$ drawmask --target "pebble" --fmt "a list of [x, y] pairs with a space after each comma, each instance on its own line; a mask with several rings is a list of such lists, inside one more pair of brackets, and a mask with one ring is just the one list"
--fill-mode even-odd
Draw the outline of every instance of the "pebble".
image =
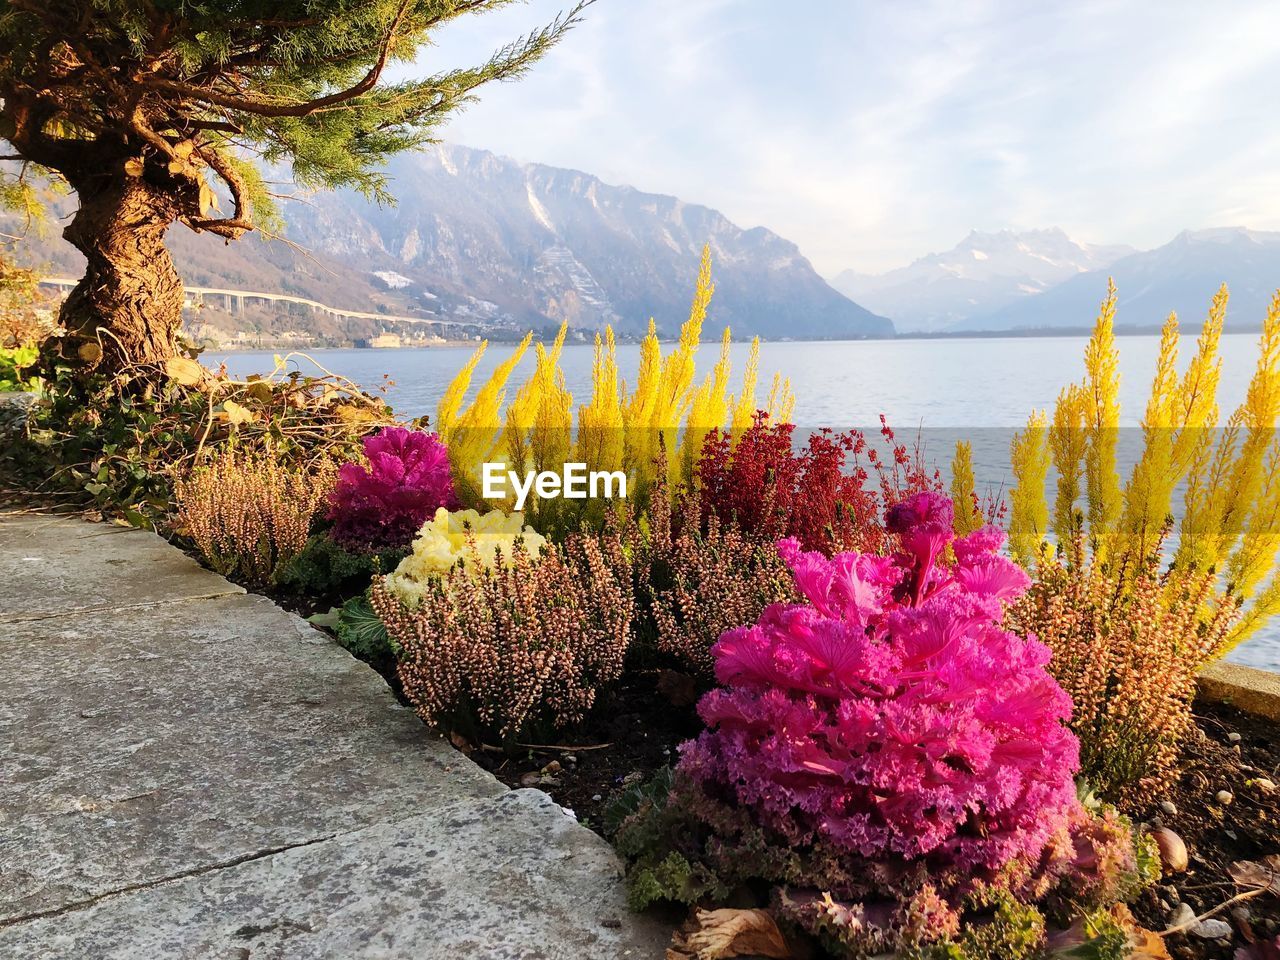
[[1263, 792], [1268, 793], [1274, 792], [1277, 788], [1276, 784], [1271, 779], [1264, 777], [1248, 780], [1248, 784]]
[[1228, 735], [1228, 741], [1233, 744], [1240, 743], [1242, 739], [1242, 735], [1237, 732], [1230, 732]]
[[1180, 903], [1173, 912], [1170, 918], [1167, 929], [1172, 929], [1188, 923], [1194, 919], [1196, 915], [1194, 909], [1189, 905], [1185, 903]]
[[595, 802], [600, 802], [602, 799], [602, 795], [598, 794], [593, 794], [591, 799]]
[[1177, 813], [1177, 808], [1175, 804], [1170, 801], [1166, 800], [1160, 803], [1159, 807], [1163, 813], [1169, 816], [1175, 816]]
[[560, 772], [562, 767], [558, 760], [552, 760], [542, 768], [542, 772], [545, 774], [554, 774]]
[[1220, 790], [1216, 795], [1216, 799], [1218, 803], [1224, 806], [1230, 805], [1234, 801], [1234, 796], [1229, 790]]
[[1239, 904], [1231, 910], [1232, 917], [1242, 924], [1248, 923], [1252, 918], [1252, 914], [1249, 908], [1246, 904]]
[[572, 765], [576, 765], [578, 761], [576, 755], [569, 754], [564, 757], [566, 762]]
[[1211, 918], [1199, 922], [1190, 929], [1195, 936], [1205, 939], [1218, 939], [1231, 936], [1232, 928], [1228, 922], [1215, 918]]
[[540, 772], [536, 771], [532, 771], [521, 775], [519, 781], [521, 786], [527, 788], [536, 786], [541, 782], [542, 776]]

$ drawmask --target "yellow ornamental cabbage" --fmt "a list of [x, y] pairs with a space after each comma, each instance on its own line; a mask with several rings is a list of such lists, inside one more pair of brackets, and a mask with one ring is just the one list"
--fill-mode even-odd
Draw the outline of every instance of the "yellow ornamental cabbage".
[[482, 514], [470, 509], [451, 512], [442, 507], [423, 527], [413, 543], [412, 551], [385, 580], [388, 588], [410, 607], [415, 607], [428, 586], [459, 563], [465, 564], [477, 561], [487, 569], [508, 564], [518, 539], [527, 553], [535, 557], [546, 544], [545, 539], [530, 527], [524, 526], [522, 513], [508, 514], [497, 510]]

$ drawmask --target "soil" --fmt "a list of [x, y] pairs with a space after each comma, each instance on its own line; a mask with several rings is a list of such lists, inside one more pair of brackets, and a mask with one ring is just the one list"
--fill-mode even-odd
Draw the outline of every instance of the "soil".
[[511, 787], [535, 787], [544, 791], [598, 832], [603, 832], [603, 813], [611, 801], [629, 785], [649, 779], [655, 771], [678, 761], [678, 744], [696, 737], [701, 728], [694, 709], [696, 694], [692, 679], [673, 670], [629, 670], [595, 711], [587, 727], [561, 732], [552, 743], [524, 746], [519, 754], [507, 755], [491, 750], [472, 751], [472, 757]]
[[[1190, 863], [1187, 872], [1164, 878], [1159, 885], [1145, 893], [1132, 907], [1135, 916], [1148, 930], [1166, 930], [1179, 904], [1186, 903], [1199, 917], [1241, 893], [1227, 871], [1232, 862], [1280, 855], [1280, 787], [1270, 789], [1248, 782], [1265, 779], [1280, 786], [1280, 733], [1275, 723], [1248, 715], [1223, 704], [1196, 704], [1197, 729], [1185, 744], [1181, 779], [1134, 813], [1152, 826], [1165, 826], [1177, 833], [1187, 845]], [[1231, 925], [1231, 936], [1212, 941], [1189, 933], [1170, 936], [1165, 943], [1175, 960], [1267, 960], [1280, 954], [1266, 951], [1260, 946], [1248, 951], [1249, 944], [1275, 940], [1280, 934], [1280, 896], [1265, 894], [1229, 906], [1213, 916]], [[1229, 803], [1220, 802], [1217, 795], [1224, 790], [1233, 795]], [[1171, 814], [1161, 810], [1161, 803], [1172, 803], [1177, 811]], [[1240, 735], [1238, 743], [1233, 743], [1232, 733]]]

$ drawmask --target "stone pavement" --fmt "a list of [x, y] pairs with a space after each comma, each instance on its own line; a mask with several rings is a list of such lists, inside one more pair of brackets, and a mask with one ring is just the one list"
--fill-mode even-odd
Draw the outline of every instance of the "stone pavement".
[[208, 572], [154, 534], [51, 516], [0, 514], [0, 957], [94, 960], [378, 958], [382, 960], [581, 960], [661, 957], [670, 929], [626, 912], [618, 863], [608, 845], [537, 790], [511, 791], [431, 733], [395, 699], [380, 677], [302, 620]]

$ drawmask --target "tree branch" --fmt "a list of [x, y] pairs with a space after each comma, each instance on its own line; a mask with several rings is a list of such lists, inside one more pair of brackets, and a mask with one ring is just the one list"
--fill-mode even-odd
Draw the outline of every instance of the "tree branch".
[[198, 232], [210, 232], [229, 240], [238, 238], [244, 233], [254, 229], [251, 214], [245, 202], [245, 183], [241, 176], [223, 154], [215, 148], [201, 145], [196, 147], [195, 153], [207, 164], [230, 189], [234, 206], [234, 215], [229, 218], [187, 218], [183, 221], [192, 229]]
[[322, 109], [350, 101], [372, 90], [379, 80], [388, 60], [393, 42], [403, 23], [413, 0], [401, 0], [400, 6], [381, 44], [377, 59], [363, 79], [347, 89], [309, 101], [289, 103], [282, 103], [228, 94], [163, 78], [150, 78], [142, 82], [150, 86], [175, 93], [193, 100], [268, 117], [303, 117]]

